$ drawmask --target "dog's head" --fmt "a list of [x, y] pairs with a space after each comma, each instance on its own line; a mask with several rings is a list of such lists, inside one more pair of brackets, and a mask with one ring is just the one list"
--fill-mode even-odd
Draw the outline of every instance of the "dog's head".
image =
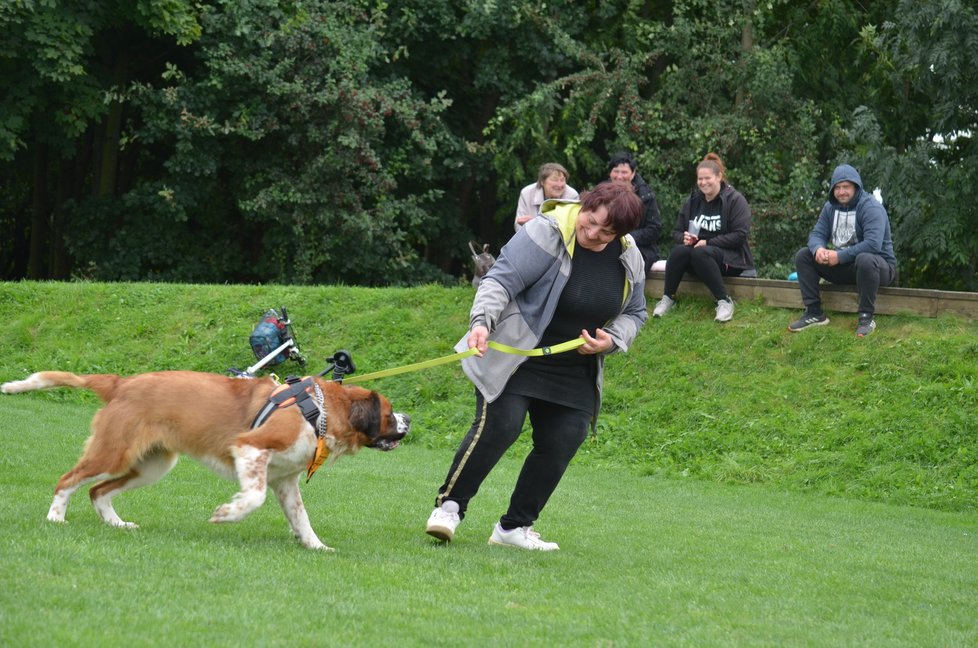
[[358, 432], [366, 436], [368, 441], [364, 446], [386, 451], [393, 450], [408, 433], [410, 428], [410, 418], [407, 414], [394, 412], [390, 403], [387, 398], [373, 391], [369, 391], [361, 398], [351, 400], [349, 419], [351, 426]]

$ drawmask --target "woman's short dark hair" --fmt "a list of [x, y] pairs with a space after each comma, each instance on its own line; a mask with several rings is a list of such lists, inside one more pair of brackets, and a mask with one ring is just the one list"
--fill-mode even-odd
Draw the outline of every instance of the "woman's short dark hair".
[[631, 232], [639, 226], [644, 210], [644, 205], [635, 193], [631, 185], [608, 182], [603, 182], [590, 191], [583, 193], [581, 200], [581, 211], [595, 211], [602, 206], [606, 206], [608, 213], [608, 227], [618, 235], [623, 235]]
[[636, 168], [636, 163], [632, 155], [625, 151], [619, 151], [612, 155], [608, 163], [608, 170], [609, 172], [622, 164], [627, 164], [633, 172]]

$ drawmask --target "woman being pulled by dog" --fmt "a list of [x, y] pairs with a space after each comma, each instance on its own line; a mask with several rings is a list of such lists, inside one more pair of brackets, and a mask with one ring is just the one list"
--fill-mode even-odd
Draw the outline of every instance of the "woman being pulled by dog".
[[[550, 202], [539, 217], [529, 220], [502, 249], [499, 257], [480, 285], [471, 308], [469, 333], [455, 346], [459, 353], [475, 347], [477, 354], [462, 361], [463, 370], [476, 387], [476, 413], [474, 423], [461, 443], [439, 492], [425, 531], [432, 536], [449, 542], [486, 476], [520, 435], [527, 413], [532, 427], [533, 447], [525, 461], [505, 513], [493, 529], [488, 543], [540, 550], [557, 550], [558, 544], [544, 541], [532, 527], [594, 423], [600, 407], [604, 355], [628, 349], [647, 318], [643, 258], [629, 233], [642, 221], [643, 204], [630, 187], [606, 182], [583, 196], [581, 202]], [[522, 349], [552, 346], [582, 337], [584, 344], [570, 351], [529, 357], [501, 352], [488, 346], [490, 341]]]

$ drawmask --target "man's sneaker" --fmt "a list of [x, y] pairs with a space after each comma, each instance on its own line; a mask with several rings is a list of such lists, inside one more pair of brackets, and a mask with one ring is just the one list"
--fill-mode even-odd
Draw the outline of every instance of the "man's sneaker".
[[717, 301], [715, 321], [720, 322], [726, 322], [732, 319], [734, 311], [734, 303], [732, 299], [728, 298]]
[[823, 313], [815, 314], [811, 314], [806, 311], [799, 319], [788, 325], [788, 330], [792, 332], [797, 332], [810, 327], [827, 325], [829, 323], [829, 319]]
[[449, 542], [453, 539], [455, 530], [461, 522], [461, 518], [458, 514], [459, 507], [457, 502], [447, 500], [442, 503], [441, 507], [434, 509], [427, 522], [426, 533], [443, 541]]
[[510, 546], [532, 550], [551, 551], [560, 549], [557, 543], [543, 541], [540, 537], [540, 534], [532, 530], [531, 526], [521, 527], [508, 531], [503, 530], [498, 522], [494, 527], [493, 531], [489, 539], [488, 544]]
[[870, 334], [875, 330], [876, 326], [875, 320], [871, 314], [860, 314], [856, 330], [857, 337], [865, 337]]
[[676, 302], [667, 295], [663, 295], [662, 299], [657, 303], [653, 311], [653, 317], [661, 317], [666, 313], [673, 308]]

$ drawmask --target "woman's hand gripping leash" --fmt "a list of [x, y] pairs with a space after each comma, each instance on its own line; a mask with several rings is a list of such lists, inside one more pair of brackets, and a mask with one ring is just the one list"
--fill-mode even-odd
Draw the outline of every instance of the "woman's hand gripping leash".
[[[604, 329], [597, 328], [594, 337], [585, 330], [581, 330], [581, 338], [585, 341], [577, 349], [578, 353], [589, 355], [604, 353], [610, 350], [614, 344], [613, 339]], [[477, 325], [471, 329], [467, 342], [468, 349], [475, 349], [475, 356], [482, 358], [489, 347], [488, 342], [489, 333], [488, 328], [483, 325]]]
[[467, 342], [469, 349], [476, 349], [476, 355], [481, 358], [488, 349], [488, 339], [489, 333], [488, 328], [482, 325], [477, 325], [471, 329]]
[[601, 328], [597, 328], [593, 337], [585, 330], [581, 330], [581, 336], [586, 342], [577, 349], [578, 353], [587, 355], [604, 353], [610, 350], [614, 344], [613, 340], [609, 334]]

